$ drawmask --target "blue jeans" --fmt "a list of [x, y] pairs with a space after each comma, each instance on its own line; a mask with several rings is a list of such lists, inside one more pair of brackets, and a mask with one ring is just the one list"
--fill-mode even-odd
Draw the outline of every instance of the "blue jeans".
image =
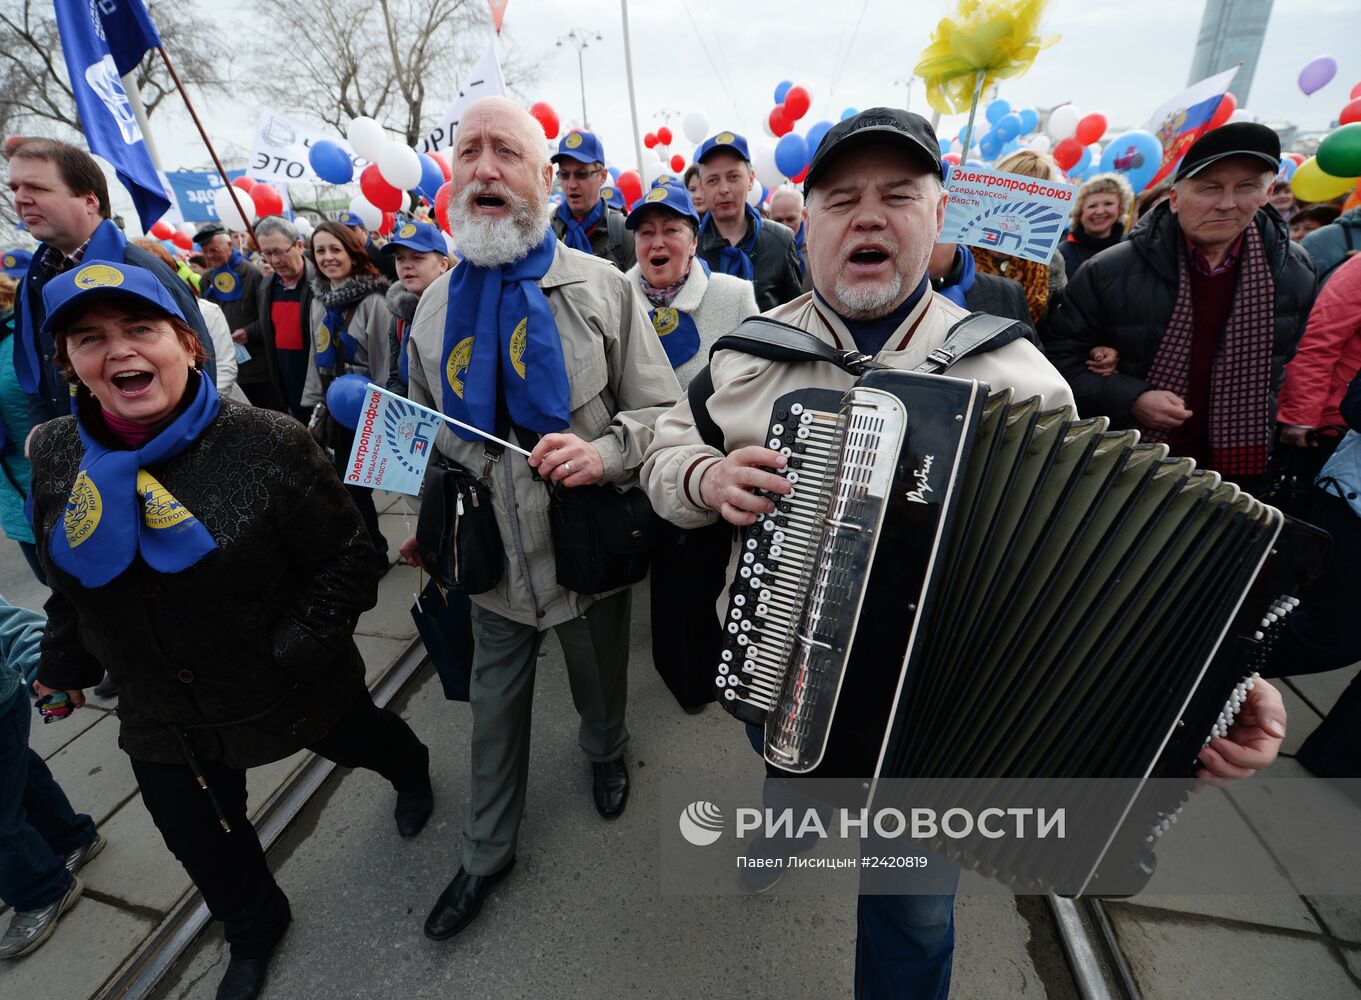
[[[855, 1000], [946, 1000], [949, 994], [955, 936], [953, 918], [955, 891], [960, 871], [958, 864], [932, 857], [930, 869], [921, 874], [906, 872], [897, 882], [898, 893], [858, 896], [855, 984]], [[798, 796], [796, 779], [767, 779], [763, 791], [764, 804], [771, 809], [812, 805], [812, 801]], [[817, 839], [810, 835], [771, 845], [773, 854], [813, 850]], [[901, 845], [879, 845], [872, 839], [862, 844], [862, 853], [889, 854], [901, 852]], [[747, 734], [756, 753], [763, 753], [762, 729], [748, 723]]]
[[64, 867], [64, 855], [96, 838], [95, 824], [88, 815], [77, 815], [42, 759], [28, 747], [32, 707], [28, 697], [21, 692], [7, 709], [0, 710], [0, 899], [18, 911], [39, 909], [59, 900], [71, 883], [71, 876]]

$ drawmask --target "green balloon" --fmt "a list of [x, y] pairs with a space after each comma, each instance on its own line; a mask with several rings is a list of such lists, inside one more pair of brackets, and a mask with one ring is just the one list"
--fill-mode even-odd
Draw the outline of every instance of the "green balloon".
[[1319, 167], [1328, 174], [1345, 178], [1361, 176], [1361, 122], [1355, 122], [1340, 127], [1325, 137], [1319, 147], [1316, 155]]

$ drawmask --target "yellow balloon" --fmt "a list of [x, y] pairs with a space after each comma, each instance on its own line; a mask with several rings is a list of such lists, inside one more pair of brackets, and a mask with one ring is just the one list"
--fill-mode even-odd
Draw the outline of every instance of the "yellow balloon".
[[1357, 178], [1340, 178], [1325, 172], [1318, 166], [1315, 157], [1310, 157], [1301, 164], [1294, 174], [1291, 184], [1292, 191], [1298, 200], [1305, 203], [1325, 202], [1341, 196], [1350, 191], [1357, 183]]

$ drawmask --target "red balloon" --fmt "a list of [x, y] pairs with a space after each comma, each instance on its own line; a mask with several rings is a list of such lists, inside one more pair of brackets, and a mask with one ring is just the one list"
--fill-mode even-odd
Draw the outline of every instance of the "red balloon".
[[236, 187], [242, 191], [249, 192], [254, 188], [257, 182], [253, 179], [248, 177], [243, 176], [237, 178], [232, 181], [232, 186]]
[[942, 158], [943, 160], [957, 166], [960, 162], [961, 159], [959, 154], [952, 152], [945, 154]]
[[1062, 140], [1053, 147], [1052, 154], [1053, 158], [1064, 171], [1068, 170], [1080, 160], [1084, 149], [1084, 144], [1075, 137], [1069, 137]]
[[809, 110], [811, 106], [811, 96], [805, 87], [795, 86], [787, 90], [783, 104], [786, 114], [791, 123], [801, 119]]
[[806, 165], [803, 170], [793, 177], [790, 178], [790, 182], [795, 185], [803, 183], [807, 176], [809, 167]]
[[267, 216], [283, 214], [283, 200], [281, 194], [271, 185], [264, 183], [259, 183], [254, 186], [249, 193], [255, 207], [257, 215], [262, 218]]
[[441, 171], [443, 176], [446, 181], [451, 179], [452, 175], [451, 167], [449, 162], [444, 155], [438, 152], [432, 152], [427, 154], [437, 165]]
[[382, 219], [378, 231], [382, 235], [388, 235], [392, 232], [395, 222], [395, 213], [384, 211]]
[[668, 146], [672, 143], [673, 137], [672, 131], [667, 126], [663, 126], [657, 130], [656, 134], [659, 144], [663, 146]]
[[175, 232], [169, 224], [163, 221], [156, 221], [150, 228], [150, 235], [161, 240], [171, 240]]
[[1284, 154], [1285, 157], [1294, 161], [1297, 167], [1302, 165], [1305, 161], [1306, 157], [1302, 154], [1295, 152], [1289, 152]]
[[1356, 99], [1361, 98], [1361, 82], [1359, 82], [1350, 90], [1349, 97], [1352, 99]]
[[676, 154], [671, 157], [670, 163], [673, 173], [679, 174], [682, 173], [685, 167], [685, 159], [681, 154]]
[[175, 246], [184, 251], [191, 251], [193, 244], [192, 237], [185, 233], [177, 231], [170, 237]]
[[1222, 98], [1210, 120], [1208, 128], [1215, 129], [1226, 123], [1237, 107], [1237, 101], [1232, 93], [1226, 93]]
[[646, 148], [651, 149], [658, 145], [659, 141], [658, 137], [655, 133], [649, 132], [644, 136], [643, 143]]
[[448, 216], [448, 208], [452, 190], [452, 182], [447, 182], [438, 189], [435, 198], [433, 211], [435, 224], [447, 234], [450, 230]]
[[1356, 122], [1361, 120], [1361, 96], [1344, 106], [1339, 115], [1339, 124], [1343, 125]]
[[640, 174], [635, 170], [629, 170], [621, 173], [616, 180], [616, 186], [630, 208], [642, 195], [642, 184]]
[[768, 123], [775, 137], [781, 137], [791, 131], [794, 123], [789, 118], [785, 105], [781, 104], [774, 107], [770, 113]]
[[546, 138], [550, 140], [554, 139], [558, 136], [560, 128], [559, 118], [555, 110], [548, 103], [540, 101], [534, 104], [529, 108], [530, 113], [540, 124], [544, 130]]
[[368, 201], [376, 207], [384, 211], [397, 211], [402, 207], [404, 200], [404, 193], [386, 182], [380, 174], [377, 164], [371, 164], [362, 171], [359, 181], [361, 192]]
[[1096, 142], [1105, 134], [1108, 126], [1106, 117], [1100, 113], [1092, 113], [1083, 117], [1078, 123], [1075, 135], [1076, 140], [1082, 145], [1086, 146]]

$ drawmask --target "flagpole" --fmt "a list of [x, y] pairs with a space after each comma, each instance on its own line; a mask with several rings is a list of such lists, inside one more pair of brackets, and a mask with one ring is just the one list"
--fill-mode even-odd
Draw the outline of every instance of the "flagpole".
[[123, 86], [154, 167], [159, 172], [164, 170], [154, 139], [152, 135], [144, 104], [136, 84], [136, 70], [120, 78]]
[[240, 217], [245, 224], [253, 246], [258, 250], [258, 244], [253, 226], [244, 210], [240, 199], [242, 192], [232, 184], [201, 122], [163, 44], [157, 48], [178, 91], [201, 137], [224, 184], [227, 188]]
[[620, 0], [623, 28], [625, 63], [632, 125], [635, 144], [635, 151], [640, 181], [643, 173], [643, 146], [638, 121], [633, 71], [632, 67], [630, 33], [627, 6], [627, 0]]
[[981, 94], [985, 77], [985, 70], [979, 69], [977, 74], [975, 87], [967, 124], [963, 139], [963, 149], [961, 155], [961, 164], [967, 162], [973, 138], [974, 124], [977, 109], [981, 98]]

